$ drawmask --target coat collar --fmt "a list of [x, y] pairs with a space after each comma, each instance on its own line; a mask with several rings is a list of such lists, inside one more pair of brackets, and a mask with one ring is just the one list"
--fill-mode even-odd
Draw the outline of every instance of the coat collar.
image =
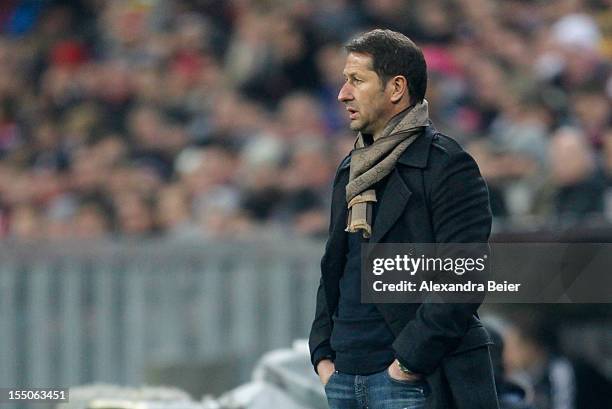
[[433, 127], [430, 122], [429, 126], [426, 126], [421, 136], [417, 138], [409, 148], [402, 154], [398, 160], [398, 163], [408, 166], [419, 168], [424, 168], [427, 166], [430, 148], [434, 136], [437, 131]]

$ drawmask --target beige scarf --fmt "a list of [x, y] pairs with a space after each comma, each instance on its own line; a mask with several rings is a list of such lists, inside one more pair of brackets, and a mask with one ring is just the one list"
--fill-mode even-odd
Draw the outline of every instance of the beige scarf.
[[351, 157], [349, 181], [346, 187], [346, 198], [348, 206], [348, 219], [346, 231], [354, 233], [362, 230], [364, 239], [372, 236], [372, 213], [373, 203], [377, 201], [375, 190], [371, 187], [390, 173], [394, 169], [396, 162], [401, 155], [414, 141], [420, 133], [421, 128], [428, 125], [428, 102], [424, 99], [423, 102], [416, 105], [404, 113], [400, 113], [390, 120], [379, 137], [377, 137], [371, 145], [365, 146], [363, 135], [359, 133]]

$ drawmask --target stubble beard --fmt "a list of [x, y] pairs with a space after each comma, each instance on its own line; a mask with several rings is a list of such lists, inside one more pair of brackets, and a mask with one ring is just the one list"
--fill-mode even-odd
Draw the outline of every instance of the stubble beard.
[[363, 128], [363, 126], [359, 123], [358, 122], [353, 120], [353, 121], [350, 122], [349, 126], [352, 131], [361, 132]]
[[367, 121], [362, 117], [360, 112], [358, 119], [352, 120], [351, 119], [349, 126], [352, 131], [354, 131], [364, 133], [368, 133], [368, 130], [371, 124], [371, 123]]

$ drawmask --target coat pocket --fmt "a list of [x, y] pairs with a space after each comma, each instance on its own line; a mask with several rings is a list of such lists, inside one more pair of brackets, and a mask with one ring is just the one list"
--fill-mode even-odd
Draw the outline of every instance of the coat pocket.
[[488, 333], [484, 327], [479, 323], [469, 326], [468, 330], [457, 347], [449, 355], [453, 356], [487, 345], [492, 345], [493, 343]]

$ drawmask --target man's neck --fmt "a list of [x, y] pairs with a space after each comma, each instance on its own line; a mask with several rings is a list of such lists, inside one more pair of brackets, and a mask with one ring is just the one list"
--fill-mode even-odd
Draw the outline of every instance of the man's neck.
[[374, 142], [374, 138], [373, 135], [369, 134], [362, 134], [363, 141], [365, 146], [369, 146]]

